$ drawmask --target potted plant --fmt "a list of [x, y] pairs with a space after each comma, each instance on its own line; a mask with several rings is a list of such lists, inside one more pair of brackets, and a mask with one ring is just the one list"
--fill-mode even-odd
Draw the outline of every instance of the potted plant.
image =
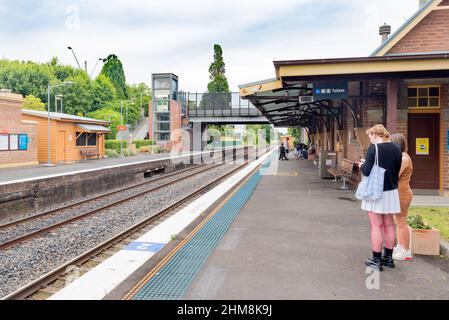
[[411, 238], [411, 248], [412, 254], [425, 255], [440, 255], [440, 231], [424, 223], [422, 216], [418, 215], [416, 216], [411, 216], [408, 218], [408, 222]]

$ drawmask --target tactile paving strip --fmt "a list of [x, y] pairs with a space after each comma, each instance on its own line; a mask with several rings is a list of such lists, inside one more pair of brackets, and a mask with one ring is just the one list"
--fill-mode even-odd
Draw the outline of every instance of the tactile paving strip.
[[[172, 300], [181, 299], [198, 272], [224, 235], [243, 207], [250, 197], [252, 193], [261, 179], [261, 173], [258, 169], [201, 228], [194, 234], [192, 238], [175, 253], [155, 274], [150, 277], [146, 283], [139, 285], [130, 292], [124, 299], [137, 300]], [[263, 167], [267, 166], [266, 162]]]

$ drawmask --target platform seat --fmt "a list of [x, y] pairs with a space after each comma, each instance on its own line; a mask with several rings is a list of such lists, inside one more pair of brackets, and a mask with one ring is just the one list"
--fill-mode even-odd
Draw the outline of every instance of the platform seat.
[[88, 157], [96, 156], [98, 160], [100, 156], [100, 154], [96, 148], [84, 148], [80, 150], [81, 155], [83, 156], [85, 160], [87, 160], [87, 156]]
[[348, 159], [343, 159], [342, 164], [336, 168], [334, 168], [328, 169], [329, 174], [330, 174], [334, 177], [336, 181], [341, 178], [343, 182], [343, 184], [341, 188], [343, 190], [348, 190], [347, 183], [348, 178], [351, 183], [351, 184], [358, 180], [356, 176], [355, 174], [354, 176], [355, 170], [355, 162]]

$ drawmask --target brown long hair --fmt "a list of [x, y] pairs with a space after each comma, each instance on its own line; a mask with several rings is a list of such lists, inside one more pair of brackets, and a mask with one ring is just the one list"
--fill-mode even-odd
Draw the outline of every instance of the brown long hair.
[[406, 153], [407, 151], [407, 145], [406, 140], [403, 134], [399, 133], [394, 133], [390, 138], [391, 142], [395, 143], [401, 150], [401, 152]]

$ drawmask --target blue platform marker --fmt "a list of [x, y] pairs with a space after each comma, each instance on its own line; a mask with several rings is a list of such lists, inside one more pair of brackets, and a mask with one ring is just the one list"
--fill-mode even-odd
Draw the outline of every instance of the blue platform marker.
[[132, 242], [122, 250], [129, 251], [149, 252], [156, 253], [158, 252], [167, 244], [163, 243], [159, 243], [139, 242]]
[[[259, 169], [227, 202], [192, 238], [189, 242], [184, 245], [145, 285], [132, 297], [132, 300], [172, 300], [181, 299], [199, 271], [210, 255], [216, 247], [246, 203], [260, 181], [262, 177]], [[268, 159], [265, 165], [271, 161]]]

